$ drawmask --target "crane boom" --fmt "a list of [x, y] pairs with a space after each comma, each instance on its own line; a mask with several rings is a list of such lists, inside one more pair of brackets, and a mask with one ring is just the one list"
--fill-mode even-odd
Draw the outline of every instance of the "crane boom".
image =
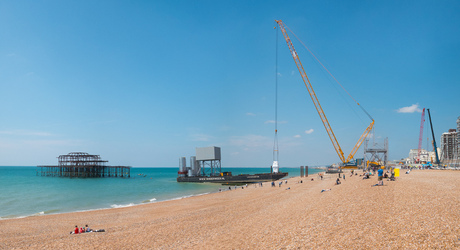
[[419, 138], [418, 150], [417, 159], [417, 163], [421, 162], [420, 161], [420, 157], [422, 144], [423, 136], [423, 131], [425, 119], [425, 107], [422, 112], [421, 119], [420, 131]]
[[431, 120], [430, 110], [428, 109], [427, 108], [430, 124], [432, 133], [433, 143], [435, 153], [436, 157], [436, 164], [440, 164], [439, 156], [438, 155], [436, 142], [434, 133], [433, 126]]
[[301, 75], [303, 81], [308, 91], [316, 109], [326, 130], [329, 137], [339, 157], [343, 163], [347, 163], [352, 159], [364, 140], [367, 136], [373, 127], [374, 123], [373, 118], [371, 123], [364, 132], [361, 136], [357, 143], [347, 158], [345, 158], [344, 154], [332, 129], [323, 110], [315, 93], [300, 60], [290, 39], [281, 20], [275, 20], [280, 28], [286, 41], [289, 48], [292, 56]]

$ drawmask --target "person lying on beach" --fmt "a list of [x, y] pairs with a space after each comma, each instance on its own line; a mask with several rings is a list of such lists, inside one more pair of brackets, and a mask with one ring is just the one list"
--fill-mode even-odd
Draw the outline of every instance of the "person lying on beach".
[[322, 192], [331, 191], [331, 189], [322, 189], [321, 194]]

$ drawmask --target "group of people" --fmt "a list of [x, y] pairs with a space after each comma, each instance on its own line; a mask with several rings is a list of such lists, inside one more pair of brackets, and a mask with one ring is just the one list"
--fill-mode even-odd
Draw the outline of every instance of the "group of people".
[[73, 234], [79, 234], [83, 233], [92, 232], [92, 229], [89, 228], [88, 225], [85, 225], [85, 227], [81, 227], [80, 230], [76, 224], [74, 231], [70, 233]]
[[105, 232], [105, 229], [100, 229], [96, 230], [90, 229], [88, 225], [85, 225], [85, 227], [80, 227], [79, 229], [77, 225], [76, 224], [74, 231], [71, 231], [70, 234], [77, 234], [93, 232]]

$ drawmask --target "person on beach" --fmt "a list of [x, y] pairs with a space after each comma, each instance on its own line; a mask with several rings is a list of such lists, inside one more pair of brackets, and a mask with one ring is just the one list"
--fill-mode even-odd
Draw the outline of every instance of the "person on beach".
[[375, 186], [383, 186], [383, 172], [384, 166], [380, 166], [382, 167], [378, 170], [378, 184], [372, 185]]
[[76, 225], [74, 230], [74, 234], [78, 234], [79, 232], [78, 226]]
[[336, 183], [336, 185], [340, 185], [341, 183], [340, 178], [341, 177], [337, 178]]
[[88, 226], [87, 224], [86, 226], [86, 232], [91, 232], [92, 231]]

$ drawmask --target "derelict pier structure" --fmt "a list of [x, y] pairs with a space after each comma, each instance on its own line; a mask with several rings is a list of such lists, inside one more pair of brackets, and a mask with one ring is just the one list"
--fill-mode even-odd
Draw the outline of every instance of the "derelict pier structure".
[[130, 171], [131, 167], [127, 166], [108, 166], [104, 165], [109, 161], [104, 160], [103, 161], [99, 155], [92, 155], [82, 152], [73, 152], [66, 155], [60, 155], [58, 158], [58, 166], [42, 165], [37, 166], [37, 175], [40, 176], [63, 177], [71, 177], [92, 178], [115, 177], [130, 178]]

